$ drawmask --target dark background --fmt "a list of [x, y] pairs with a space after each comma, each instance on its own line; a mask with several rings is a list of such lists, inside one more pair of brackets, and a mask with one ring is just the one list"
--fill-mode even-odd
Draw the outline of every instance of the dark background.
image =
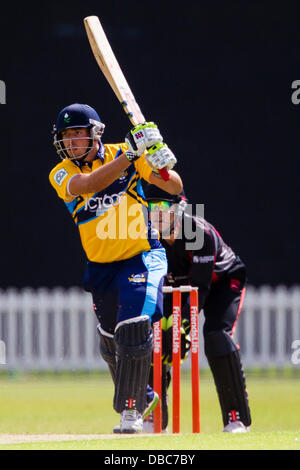
[[76, 229], [64, 205], [48, 182], [48, 174], [58, 161], [52, 142], [51, 130], [60, 109], [74, 102], [88, 103], [97, 109], [106, 126], [103, 142], [121, 142], [131, 126], [112, 91], [101, 73], [91, 52], [82, 21], [84, 17], [93, 14], [100, 17], [110, 42], [128, 81], [147, 119], [157, 121], [165, 139], [178, 158], [177, 170], [182, 175], [186, 192], [192, 202], [205, 203], [205, 215], [247, 264], [249, 281], [253, 285], [283, 283], [287, 285], [298, 283], [299, 209], [299, 149], [300, 107], [291, 103], [292, 82], [300, 78], [300, 7], [297, 2], [237, 1], [142, 2], [75, 0], [32, 3], [2, 3], [0, 25], [1, 52], [0, 79], [6, 82], [7, 105], [0, 105], [0, 129], [2, 209], [0, 286], [63, 286], [80, 285], [84, 270], [85, 260]]

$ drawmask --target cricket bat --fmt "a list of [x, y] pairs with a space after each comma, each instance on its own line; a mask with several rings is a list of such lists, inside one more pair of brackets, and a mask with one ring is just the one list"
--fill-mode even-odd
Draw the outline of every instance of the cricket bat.
[[[122, 106], [133, 126], [143, 123], [146, 121], [140, 109], [120, 67], [107, 38], [98, 17], [96, 16], [89, 16], [84, 19], [84, 23], [92, 51], [99, 66]], [[168, 171], [163, 169], [159, 171], [161, 176], [166, 182], [170, 177]]]

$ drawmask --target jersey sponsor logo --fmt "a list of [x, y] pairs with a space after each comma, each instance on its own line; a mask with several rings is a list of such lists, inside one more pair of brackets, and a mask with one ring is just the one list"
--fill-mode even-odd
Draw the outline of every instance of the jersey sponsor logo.
[[102, 212], [108, 209], [112, 206], [120, 204], [121, 198], [125, 193], [126, 192], [122, 191], [121, 192], [113, 194], [106, 194], [102, 197], [98, 196], [89, 198], [89, 199], [85, 198], [85, 205], [84, 209], [87, 210], [96, 212], [96, 215], [101, 215]]
[[120, 183], [124, 182], [128, 177], [128, 172], [127, 171], [123, 172], [120, 176], [119, 179], [118, 179]]
[[196, 263], [208, 263], [214, 261], [214, 256], [198, 256], [194, 255], [193, 258], [193, 262]]
[[54, 180], [60, 187], [63, 181], [66, 177], [68, 175], [67, 171], [63, 168], [62, 168], [55, 173], [54, 177]]
[[136, 283], [142, 283], [146, 282], [146, 280], [144, 274], [133, 274], [127, 279], [131, 282]]

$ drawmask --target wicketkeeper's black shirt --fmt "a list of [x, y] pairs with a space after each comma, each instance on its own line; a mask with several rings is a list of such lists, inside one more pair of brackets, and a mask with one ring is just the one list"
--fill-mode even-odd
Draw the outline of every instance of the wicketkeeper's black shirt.
[[[217, 282], [227, 275], [231, 275], [237, 270], [244, 266], [241, 260], [234, 252], [224, 241], [219, 233], [214, 226], [201, 217], [192, 216], [185, 214], [182, 221], [182, 236], [176, 239], [173, 245], [169, 245], [162, 237], [161, 241], [167, 253], [168, 265], [168, 273], [165, 284], [173, 286], [187, 285], [190, 284], [199, 288], [199, 310], [203, 307], [206, 298], [210, 290], [211, 284]], [[196, 236], [202, 233], [202, 238], [203, 242], [201, 248], [187, 248], [187, 244], [194, 243], [186, 237], [185, 224], [189, 224]]]

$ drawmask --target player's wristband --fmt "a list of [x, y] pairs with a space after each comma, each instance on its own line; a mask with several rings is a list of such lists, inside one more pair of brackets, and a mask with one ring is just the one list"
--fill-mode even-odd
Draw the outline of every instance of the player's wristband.
[[140, 156], [129, 150], [127, 150], [126, 152], [125, 150], [126, 159], [127, 157], [128, 161], [132, 163], [133, 162], [139, 158]]

